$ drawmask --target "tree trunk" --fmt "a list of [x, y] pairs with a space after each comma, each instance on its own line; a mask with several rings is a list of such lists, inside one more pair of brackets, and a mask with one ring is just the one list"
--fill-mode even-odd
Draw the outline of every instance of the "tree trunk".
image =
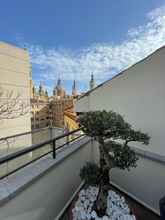
[[97, 213], [98, 216], [100, 217], [104, 216], [106, 211], [107, 205], [107, 201], [108, 191], [110, 187], [109, 170], [109, 169], [106, 163], [105, 156], [104, 147], [103, 149], [104, 144], [104, 140], [100, 138], [99, 140], [100, 160], [100, 166], [101, 174], [99, 182], [99, 190], [97, 198], [95, 203], [95, 207], [94, 208]]
[[107, 207], [107, 201], [108, 191], [110, 187], [109, 186], [109, 170], [107, 169], [105, 169], [102, 174], [101, 177], [101, 179], [99, 185], [99, 190], [98, 195], [96, 200], [95, 209], [99, 217], [101, 217], [105, 215]]

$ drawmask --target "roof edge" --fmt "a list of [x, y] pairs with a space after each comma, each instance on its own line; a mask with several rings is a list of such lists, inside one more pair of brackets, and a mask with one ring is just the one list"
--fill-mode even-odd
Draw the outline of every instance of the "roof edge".
[[0, 39], [0, 44], [4, 44], [7, 45], [11, 47], [13, 47], [19, 50], [27, 51], [27, 49], [22, 47], [16, 46], [18, 45], [5, 41], [1, 41]]
[[77, 99], [77, 101], [83, 98], [84, 97], [88, 96], [88, 95], [100, 87], [111, 81], [116, 78], [123, 74], [127, 71], [135, 66], [140, 63], [146, 60], [161, 50], [165, 48], [165, 45], [157, 49], [148, 55], [146, 56], [142, 59], [128, 67], [115, 75], [111, 78], [105, 81], [97, 86], [93, 89], [88, 91], [83, 95]]

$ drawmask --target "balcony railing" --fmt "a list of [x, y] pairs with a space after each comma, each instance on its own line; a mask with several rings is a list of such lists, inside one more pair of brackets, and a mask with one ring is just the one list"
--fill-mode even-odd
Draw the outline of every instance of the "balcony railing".
[[[52, 154], [52, 158], [55, 159], [56, 157], [56, 152], [60, 149], [64, 148], [65, 146], [69, 146], [70, 143], [86, 135], [81, 132], [81, 129], [77, 129], [63, 134], [62, 134], [50, 139], [40, 142], [42, 143], [33, 144], [30, 146], [12, 153], [6, 155], [1, 157], [0, 160], [0, 179], [2, 179], [14, 173], [19, 170], [49, 154]], [[19, 135], [14, 135], [12, 136], [6, 138], [17, 137], [21, 135]], [[61, 145], [61, 143], [56, 144], [59, 140], [63, 140]], [[31, 132], [27, 132], [22, 134], [23, 135], [28, 134]], [[2, 139], [0, 139], [0, 140], [4, 140]], [[39, 153], [34, 153], [37, 152]], [[19, 159], [22, 158], [21, 160]]]

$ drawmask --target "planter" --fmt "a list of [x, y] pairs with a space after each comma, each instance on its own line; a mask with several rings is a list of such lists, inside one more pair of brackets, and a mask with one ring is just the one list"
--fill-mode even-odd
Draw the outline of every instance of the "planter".
[[159, 202], [160, 210], [160, 219], [163, 220], [165, 219], [165, 197], [161, 198]]
[[107, 209], [105, 215], [102, 217], [98, 217], [96, 212], [92, 210], [93, 205], [96, 199], [98, 193], [98, 189], [99, 188], [90, 186], [86, 189], [82, 189], [79, 193], [78, 198], [73, 209], [72, 210], [73, 216], [73, 220], [136, 220], [135, 216], [131, 214], [130, 215], [130, 210], [126, 202], [125, 201], [124, 197], [120, 197], [117, 193], [111, 190], [109, 190], [107, 200]]

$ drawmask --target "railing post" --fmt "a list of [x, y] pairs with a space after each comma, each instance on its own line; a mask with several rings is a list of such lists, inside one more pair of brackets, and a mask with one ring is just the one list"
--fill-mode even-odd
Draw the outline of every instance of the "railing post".
[[69, 145], [70, 140], [69, 139], [69, 135], [67, 135], [66, 138], [67, 145]]
[[56, 140], [54, 138], [53, 143], [53, 159], [57, 158], [56, 157]]

